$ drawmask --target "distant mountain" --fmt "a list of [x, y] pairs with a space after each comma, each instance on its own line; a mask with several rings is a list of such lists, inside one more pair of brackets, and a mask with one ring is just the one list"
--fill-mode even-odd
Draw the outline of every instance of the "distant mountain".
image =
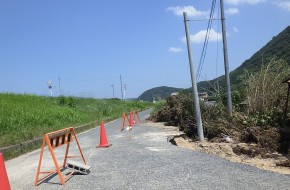
[[[254, 73], [260, 70], [262, 63], [268, 63], [271, 58], [275, 57], [278, 59], [284, 59], [290, 66], [290, 26], [287, 26], [281, 33], [274, 37], [263, 47], [258, 51], [249, 59], [245, 61], [237, 68], [230, 73], [231, 87], [232, 90], [236, 90], [241, 87], [242, 81], [238, 78], [245, 74], [246, 70], [250, 73]], [[225, 89], [226, 86], [225, 81], [225, 77], [224, 75], [209, 81], [202, 81], [198, 83], [198, 87], [199, 91], [215, 92], [214, 88], [217, 88], [217, 82], [220, 88]]]
[[[240, 77], [244, 75], [246, 71], [250, 73], [254, 73], [260, 70], [262, 63], [268, 63], [271, 58], [275, 57], [278, 59], [283, 59], [288, 62], [289, 67], [290, 65], [290, 26], [287, 26], [281, 33], [274, 37], [263, 47], [258, 51], [249, 59], [245, 61], [237, 68], [230, 73], [231, 87], [232, 91], [236, 90], [241, 89], [242, 81]], [[179, 91], [184, 89], [161, 86], [162, 87], [157, 87], [146, 91], [138, 97], [139, 100], [150, 101], [167, 98], [171, 93]], [[202, 81], [198, 83], [198, 88], [199, 92], [206, 92], [211, 93], [216, 91], [214, 90], [218, 88], [224, 92], [226, 87], [225, 77], [224, 75], [219, 77], [212, 80], [206, 81]], [[190, 90], [189, 88], [185, 90]]]
[[165, 99], [171, 95], [172, 93], [177, 92], [183, 90], [182, 88], [178, 88], [163, 86], [159, 87], [156, 87], [148, 90], [141, 94], [138, 98], [138, 100], [149, 101], [151, 102], [155, 100]]

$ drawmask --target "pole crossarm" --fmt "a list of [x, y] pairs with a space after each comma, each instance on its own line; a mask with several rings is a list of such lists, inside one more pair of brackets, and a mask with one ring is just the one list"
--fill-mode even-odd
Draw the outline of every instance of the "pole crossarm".
[[203, 21], [216, 20], [223, 20], [218, 18], [212, 18], [214, 19], [207, 18], [209, 19], [189, 19], [185, 21]]

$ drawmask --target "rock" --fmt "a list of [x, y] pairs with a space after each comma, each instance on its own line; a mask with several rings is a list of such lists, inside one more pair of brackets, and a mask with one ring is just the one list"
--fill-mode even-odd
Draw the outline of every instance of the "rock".
[[250, 157], [254, 157], [260, 154], [260, 150], [259, 152], [257, 148], [256, 150], [256, 145], [249, 145], [244, 143], [240, 143], [233, 147], [233, 152], [238, 155], [244, 154], [250, 156]]
[[290, 161], [289, 160], [285, 160], [283, 161], [277, 162], [276, 165], [277, 166], [290, 167]]
[[199, 147], [203, 148], [208, 147], [208, 145], [204, 143], [200, 143], [202, 144], [199, 144]]
[[226, 142], [231, 142], [232, 140], [232, 138], [228, 136], [226, 136], [225, 139]]
[[231, 146], [227, 145], [221, 145], [219, 146], [221, 150], [221, 151], [225, 153], [227, 155], [235, 155], [235, 153], [233, 151]]

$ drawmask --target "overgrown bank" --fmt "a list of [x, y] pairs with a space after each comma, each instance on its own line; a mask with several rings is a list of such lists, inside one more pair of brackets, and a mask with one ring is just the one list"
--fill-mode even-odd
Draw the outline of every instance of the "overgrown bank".
[[92, 123], [90, 122], [98, 123], [102, 120], [106, 121], [121, 117], [122, 113], [137, 110], [141, 110], [152, 106], [151, 103], [132, 101], [122, 101], [118, 99], [98, 99], [86, 98], [64, 97], [45, 97], [30, 95], [21, 95], [4, 93], [0, 95], [0, 148], [30, 140], [40, 137], [45, 133], [64, 128], [81, 125], [87, 123]]

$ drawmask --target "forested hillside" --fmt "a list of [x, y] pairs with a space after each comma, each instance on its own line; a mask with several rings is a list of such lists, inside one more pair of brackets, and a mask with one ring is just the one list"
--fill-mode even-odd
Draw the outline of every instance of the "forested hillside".
[[162, 87], [158, 87], [150, 89], [141, 94], [138, 98], [138, 100], [148, 101], [151, 102], [155, 100], [156, 101], [161, 99], [165, 99], [173, 93], [182, 90], [181, 88], [176, 88], [164, 86], [160, 86]]
[[[278, 59], [282, 59], [288, 62], [288, 65], [290, 65], [290, 26], [286, 27], [281, 33], [274, 37], [263, 47], [258, 51], [249, 59], [245, 61], [237, 68], [230, 73], [231, 84], [232, 90], [239, 89], [242, 83], [241, 77], [247, 72], [250, 73], [254, 73], [260, 70], [262, 64], [270, 63], [269, 62], [272, 58]], [[200, 91], [205, 91], [205, 88], [209, 92], [215, 92], [215, 87], [217, 90], [217, 84], [219, 84], [219, 89], [225, 89], [225, 77], [224, 75], [209, 81], [203, 81], [198, 83], [198, 87]]]

